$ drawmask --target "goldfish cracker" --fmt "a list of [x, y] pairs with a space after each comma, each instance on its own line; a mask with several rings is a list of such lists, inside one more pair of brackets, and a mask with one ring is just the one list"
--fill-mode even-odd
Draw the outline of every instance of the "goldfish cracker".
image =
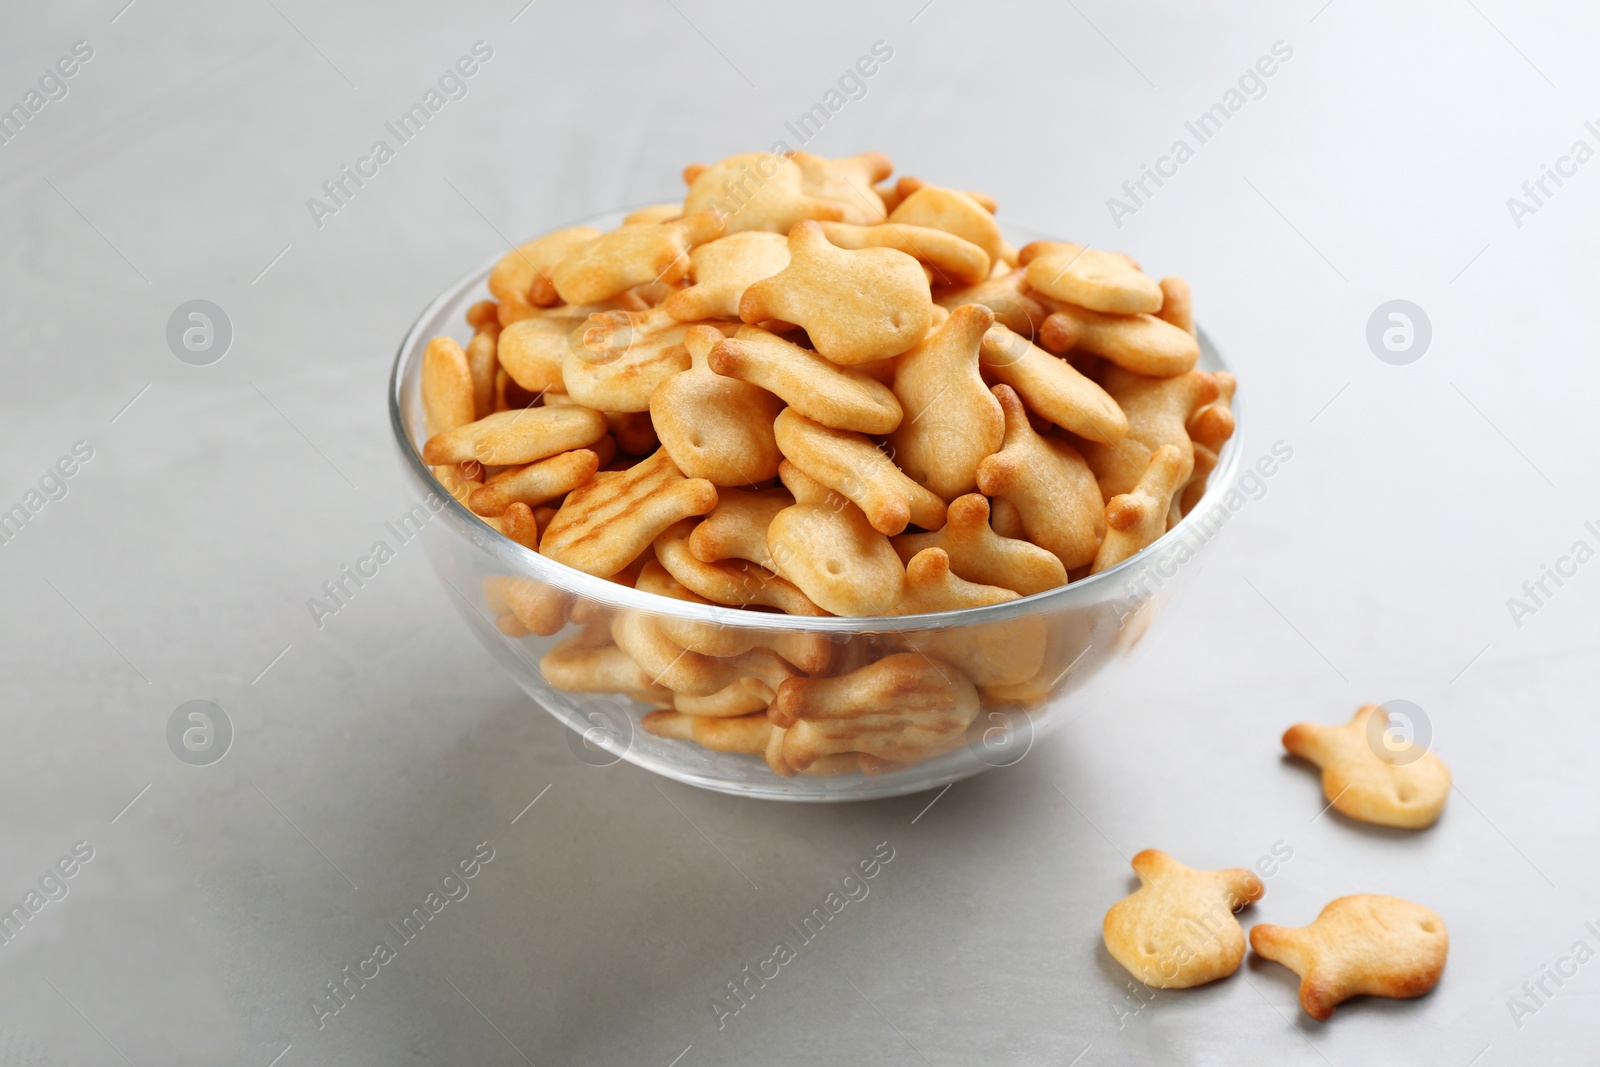
[[906, 561], [925, 549], [938, 548], [947, 553], [951, 572], [970, 582], [1012, 590], [1023, 597], [1065, 584], [1068, 577], [1061, 561], [1052, 553], [1028, 541], [1001, 536], [990, 527], [991, 506], [986, 498], [978, 494], [966, 494], [952, 501], [948, 507], [946, 524], [938, 531], [930, 533], [903, 534], [892, 539], [896, 552]]
[[917, 653], [894, 654], [847, 674], [830, 678], [792, 678], [781, 685], [767, 715], [772, 723], [785, 730], [780, 757], [784, 766], [802, 771], [821, 757], [842, 752], [862, 752], [888, 760], [925, 757], [926, 749], [959, 738], [977, 714], [980, 702], [974, 685], [957, 670]]
[[1332, 900], [1309, 926], [1294, 928], [1259, 923], [1250, 930], [1250, 945], [1258, 955], [1285, 965], [1302, 977], [1298, 998], [1305, 1012], [1321, 1022], [1331, 1018], [1338, 1003], [1360, 994], [1405, 999], [1425, 995], [1437, 985], [1448, 957], [1449, 937], [1444, 921], [1432, 910], [1409, 901], [1379, 894], [1358, 894]]
[[979, 349], [985, 333], [993, 323], [993, 313], [980, 305], [965, 305], [952, 312], [946, 322], [897, 359], [894, 392], [907, 417], [888, 438], [898, 464], [908, 475], [944, 501], [975, 489], [977, 468], [982, 461], [999, 450], [1005, 434], [1005, 417], [979, 372]]
[[763, 490], [725, 490], [720, 492], [717, 506], [694, 530], [689, 539], [690, 551], [704, 563], [713, 563], [732, 558], [745, 559], [771, 570], [776, 570], [767, 543], [767, 533], [773, 517], [796, 502], [785, 488]]
[[894, 167], [888, 157], [879, 152], [869, 152], [846, 158], [831, 159], [798, 150], [789, 157], [801, 172], [802, 190], [805, 194], [832, 201], [841, 207], [843, 221], [850, 224], [872, 225], [883, 222], [887, 216], [887, 209], [874, 188], [875, 183], [889, 176]]
[[725, 219], [715, 211], [692, 213], [670, 222], [624, 226], [594, 238], [570, 250], [552, 268], [549, 276], [560, 299], [569, 304], [588, 304], [609, 299], [635, 286], [658, 281], [674, 282], [689, 271], [688, 250], [722, 235]]
[[1183, 455], [1183, 477], [1187, 480], [1193, 467], [1193, 447], [1186, 426], [1193, 412], [1216, 399], [1220, 390], [1216, 379], [1205, 372], [1193, 371], [1170, 378], [1151, 378], [1114, 367], [1105, 368], [1101, 377], [1102, 384], [1128, 418], [1129, 434], [1114, 444], [1086, 443], [1083, 453], [1107, 497], [1130, 492], [1144, 473], [1155, 450], [1169, 444]]
[[1116, 253], [1069, 243], [1037, 242], [1020, 250], [1020, 261], [1025, 263], [1029, 285], [1036, 291], [1059, 301], [1095, 311], [1123, 315], [1158, 312], [1163, 304], [1163, 290], [1157, 282], [1145, 275], [1126, 257]]
[[1167, 530], [1168, 517], [1174, 498], [1186, 478], [1185, 459], [1179, 449], [1165, 444], [1152, 455], [1145, 472], [1130, 492], [1113, 496], [1106, 506], [1107, 531], [1094, 559], [1091, 573], [1097, 573], [1124, 561], [1155, 542]]
[[423, 402], [426, 432], [430, 436], [474, 422], [474, 386], [466, 355], [458, 343], [448, 337], [434, 337], [428, 344], [424, 352], [421, 371], [421, 393]]
[[788, 243], [784, 235], [759, 231], [743, 231], [730, 234], [697, 247], [690, 252], [690, 275], [694, 283], [670, 296], [661, 305], [673, 318], [682, 321], [738, 317], [740, 299], [748, 286], [782, 271], [789, 263]]
[[1057, 555], [1068, 571], [1093, 561], [1105, 524], [1101, 491], [1083, 457], [1066, 442], [1041, 437], [1032, 429], [1020, 399], [1008, 385], [998, 385], [993, 390], [1006, 415], [1005, 447], [979, 464], [978, 487], [985, 495], [1006, 497], [1016, 507], [1029, 540]]
[[711, 564], [703, 563], [694, 556], [688, 545], [694, 522], [681, 522], [665, 530], [655, 541], [655, 551], [661, 563], [675, 579], [696, 594], [713, 603], [741, 607], [755, 605], [773, 608], [789, 614], [818, 616], [829, 614], [811, 600], [790, 581], [748, 561], [730, 560]]
[[530, 507], [558, 499], [587, 482], [611, 456], [615, 449], [610, 436], [602, 438], [592, 449], [573, 450], [518, 468], [510, 468], [490, 478], [469, 496], [468, 506], [480, 515], [503, 515], [510, 504], [520, 502]]
[[872, 434], [890, 433], [902, 423], [902, 408], [893, 391], [861, 369], [841, 366], [759, 327], [745, 325], [730, 338], [720, 340], [709, 353], [708, 366], [717, 373], [758, 386], [783, 400], [790, 408], [823, 426]]
[[567, 451], [592, 445], [606, 435], [606, 421], [600, 412], [579, 406], [534, 408], [497, 412], [479, 420], [442, 431], [430, 437], [424, 445], [423, 459], [431, 464], [476, 462], [491, 466], [527, 464]]
[[945, 520], [945, 502], [905, 474], [866, 435], [824, 427], [786, 407], [774, 423], [776, 439], [785, 459], [815, 480], [859, 506], [875, 530], [887, 535], [899, 534], [912, 522], [926, 529], [937, 529]]
[[889, 216], [888, 223], [932, 228], [954, 234], [981, 248], [992, 263], [1001, 258], [1003, 240], [993, 215], [968, 193], [924, 184], [903, 198]]
[[717, 489], [706, 480], [684, 478], [663, 449], [626, 471], [596, 474], [589, 482], [569, 494], [541, 538], [541, 553], [584, 572], [601, 576], [613, 574], [639, 557], [659, 534], [683, 518], [707, 513], [716, 505]]
[[1085, 439], [1106, 443], [1119, 441], [1128, 431], [1127, 418], [1114, 399], [1097, 383], [1079, 372], [1067, 361], [1044, 351], [998, 322], [984, 335], [980, 351], [980, 359], [983, 369], [1018, 392], [1029, 410]]
[[757, 152], [732, 156], [708, 167], [692, 167], [684, 170], [689, 186], [683, 209], [686, 214], [713, 210], [726, 216], [726, 234], [755, 230], [785, 234], [799, 221], [810, 219], [842, 220], [846, 212], [843, 203], [804, 192], [804, 173], [796, 162], [779, 154]]
[[850, 505], [839, 511], [817, 504], [796, 504], [777, 513], [766, 532], [770, 553], [779, 573], [792, 582], [812, 601], [835, 615], [881, 615], [890, 613], [902, 596], [905, 568], [886, 536], [874, 529], [860, 509]]
[[1040, 328], [1039, 341], [1047, 349], [1059, 353], [1081, 350], [1100, 356], [1131, 372], [1156, 377], [1171, 377], [1193, 369], [1200, 355], [1196, 338], [1183, 330], [1150, 314], [1112, 315], [1056, 301], [1048, 301], [1052, 311]]
[[835, 248], [815, 221], [796, 223], [788, 236], [789, 265], [779, 273], [748, 286], [740, 302], [740, 318], [748, 324], [776, 318], [805, 328], [818, 353], [835, 363], [848, 366], [889, 358], [909, 349], [926, 335], [933, 311], [927, 276], [914, 258], [891, 248], [869, 248], [856, 251]]
[[501, 258], [491, 271], [486, 284], [498, 302], [497, 317], [502, 326], [530, 316], [539, 308], [555, 304], [559, 299], [550, 276], [555, 265], [577, 248], [600, 236], [600, 231], [588, 226], [577, 226], [557, 230], [520, 245]]
[[935, 283], [945, 286], [975, 285], [989, 277], [991, 262], [986, 251], [969, 241], [946, 231], [901, 223], [866, 226], [840, 222], [822, 222], [821, 227], [830, 242], [841, 248], [858, 249], [877, 247], [893, 248], [912, 256], [931, 270]]
[[691, 360], [691, 369], [667, 377], [657, 385], [650, 395], [650, 413], [663, 447], [687, 476], [704, 478], [719, 486], [748, 487], [775, 477], [782, 458], [774, 433], [774, 421], [783, 407], [782, 400], [758, 386], [713, 372], [708, 363], [710, 354], [723, 337], [717, 328], [698, 324], [685, 330], [684, 343]]

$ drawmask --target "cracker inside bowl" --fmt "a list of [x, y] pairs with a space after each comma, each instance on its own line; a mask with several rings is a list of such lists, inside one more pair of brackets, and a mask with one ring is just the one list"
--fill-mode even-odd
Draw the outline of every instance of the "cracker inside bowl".
[[[688, 226], [665, 205], [632, 214], [622, 230], [673, 226], [671, 234], [612, 237], [619, 215], [561, 231], [570, 256], [636, 283], [593, 305], [563, 304], [553, 279], [564, 260], [513, 263], [534, 240], [442, 295], [410, 332], [396, 366], [392, 415], [418, 486], [439, 496], [448, 520], [424, 540], [475, 629], [526, 689], [579, 732], [585, 759], [623, 758], [708, 787], [805, 800], [910, 792], [1012, 760], [1042, 729], [1062, 696], [1130, 646], [1218, 524], [1218, 496], [1235, 477], [1233, 380], [1196, 330], [1181, 279], [1148, 280], [1129, 259], [1073, 279], [1072, 295], [1105, 275], [1113, 306], [1122, 290], [1182, 295], [1149, 312], [1114, 313], [1071, 305], [1029, 283], [1028, 270], [1063, 244], [1032, 240], [1014, 248], [982, 198], [907, 179], [877, 188], [891, 234], [800, 219], [740, 217], [738, 208]], [[837, 716], [781, 695], [828, 678], [871, 695], [872, 706]], [[420, 358], [434, 336], [461, 331], [460, 357]], [[924, 676], [879, 667], [894, 656], [915, 656]], [[1149, 375], [1150, 345], [1172, 374]], [[496, 301], [479, 300], [485, 275], [497, 280]], [[646, 282], [630, 248], [658, 269]], [[978, 699], [941, 706], [970, 686]], [[663, 247], [682, 253], [662, 268]]]

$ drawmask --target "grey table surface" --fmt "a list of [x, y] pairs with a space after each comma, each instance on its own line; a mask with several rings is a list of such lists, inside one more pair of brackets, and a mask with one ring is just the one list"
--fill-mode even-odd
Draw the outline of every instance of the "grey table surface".
[[[0, 1061], [9, 1064], [370, 1064], [1129, 1063], [1596, 1063], [1600, 731], [1595, 716], [1600, 479], [1595, 472], [1594, 239], [1600, 214], [1594, 12], [1577, 4], [1298, 2], [1289, 5], [846, 3], [770, 7], [692, 0], [623, 4], [103, 0], [0, 10], [0, 105], [40, 106], [0, 150], [0, 508], [39, 506], [0, 548], [1, 905], [67, 887], [0, 948]], [[386, 419], [384, 385], [398, 338], [430, 297], [512, 239], [617, 206], [678, 197], [683, 164], [797, 140], [785, 123], [837, 103], [805, 147], [830, 155], [881, 149], [905, 172], [994, 193], [1004, 216], [1049, 233], [1132, 251], [1154, 272], [1188, 275], [1203, 322], [1236, 366], [1251, 419], [1247, 457], [1283, 441], [1294, 455], [1239, 513], [1131, 661], [1081, 693], [1077, 717], [1015, 765], [931, 794], [843, 807], [786, 806], [736, 799], [573, 758], [560, 726], [516, 689], [467, 632], [420, 552], [404, 550], [320, 629], [306, 603], [409, 505]], [[1381, 891], [1428, 904], [1449, 922], [1453, 951], [1441, 986], [1419, 1002], [1353, 1001], [1325, 1025], [1300, 1015], [1290, 972], [1252, 957], [1235, 977], [1192, 992], [1145, 993], [1103, 951], [1100, 916], [1133, 885], [1127, 857], [1149, 846], [1209, 868], [1290, 852], [1245, 920], [1300, 925], [1340, 894]], [[1278, 735], [1292, 721], [1343, 721], [1362, 702], [1402, 699], [1457, 779], [1444, 819], [1425, 833], [1386, 832], [1326, 813], [1314, 771], [1283, 757]], [[477, 850], [494, 855], [454, 902], [334, 1016], [312, 1004], [455, 864]], [[875, 881], [735, 1016], [712, 1007], [866, 856], [893, 853]], [[478, 42], [493, 53], [336, 213], [307, 206]], [[223, 707], [235, 731], [227, 757], [203, 768], [176, 759], [165, 734], [174, 708], [199, 698]], [[224, 309], [233, 339], [220, 361], [190, 366], [168, 349], [168, 316], [194, 298]], [[1412, 300], [1432, 324], [1423, 358], [1394, 366], [1368, 346], [1368, 317], [1390, 299]], [[893, 53], [870, 78], [828, 95], [876, 41]], [[47, 875], [75, 846], [93, 855], [60, 884]], [[1221, 102], [1228, 118], [1203, 141], [1188, 126]]]

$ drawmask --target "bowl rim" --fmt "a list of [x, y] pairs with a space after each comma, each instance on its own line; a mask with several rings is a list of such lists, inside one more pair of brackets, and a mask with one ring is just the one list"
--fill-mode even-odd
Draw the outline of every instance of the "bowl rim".
[[[897, 616], [800, 616], [712, 604], [700, 604], [641, 591], [574, 569], [511, 540], [485, 523], [438, 482], [406, 430], [401, 393], [411, 361], [421, 356], [420, 331], [446, 306], [460, 300], [472, 288], [484, 285], [490, 270], [506, 253], [498, 253], [451, 284], [419, 313], [402, 338], [390, 373], [388, 404], [391, 427], [403, 458], [424, 486], [429, 486], [453, 518], [480, 531], [502, 556], [511, 556], [530, 577], [614, 609], [641, 610], [678, 619], [761, 630], [804, 631], [844, 634], [956, 628], [973, 624], [995, 623], [1038, 612], [1082, 607], [1105, 598], [1121, 576], [1141, 567], [1185, 540], [1183, 535], [1199, 529], [1207, 519], [1216, 515], [1239, 472], [1246, 421], [1237, 394], [1231, 403], [1236, 428], [1218, 458], [1199, 504], [1148, 547], [1110, 568], [1054, 588], [1001, 603], [928, 614]], [[1203, 329], [1196, 326], [1200, 347], [1224, 372], [1231, 368]], [[566, 224], [579, 225], [618, 221], [631, 208], [620, 208]], [[1037, 238], [1028, 228], [1002, 221], [1008, 241], [1013, 235]]]

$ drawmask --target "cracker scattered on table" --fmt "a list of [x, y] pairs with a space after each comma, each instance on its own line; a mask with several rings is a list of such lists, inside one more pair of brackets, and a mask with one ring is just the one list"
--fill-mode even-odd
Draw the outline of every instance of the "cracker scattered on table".
[[1436, 987], [1448, 959], [1449, 935], [1443, 919], [1426, 907], [1391, 896], [1363, 894], [1338, 898], [1327, 905], [1311, 925], [1296, 928], [1259, 924], [1250, 929], [1250, 946], [1260, 955], [1288, 967], [1303, 978], [1298, 996], [1303, 1009], [1316, 1020], [1327, 1021], [1339, 1003], [1359, 994], [1401, 999], [1420, 997]]
[[1229, 976], [1237, 970], [1245, 952], [1245, 935], [1233, 913], [1263, 897], [1265, 890], [1260, 878], [1247, 869], [1199, 870], [1187, 867], [1160, 850], [1146, 849], [1135, 856], [1131, 863], [1141, 882], [1140, 888], [1108, 910], [1103, 923], [1104, 942], [1111, 955], [1136, 978], [1153, 988], [1189, 988]]
[[1281, 740], [1288, 751], [1321, 767], [1323, 792], [1331, 806], [1350, 817], [1370, 823], [1408, 829], [1423, 829], [1437, 822], [1453, 784], [1449, 769], [1437, 755], [1391, 733], [1388, 713], [1379, 705], [1364, 705], [1348, 723], [1333, 727], [1301, 722], [1288, 729]]

